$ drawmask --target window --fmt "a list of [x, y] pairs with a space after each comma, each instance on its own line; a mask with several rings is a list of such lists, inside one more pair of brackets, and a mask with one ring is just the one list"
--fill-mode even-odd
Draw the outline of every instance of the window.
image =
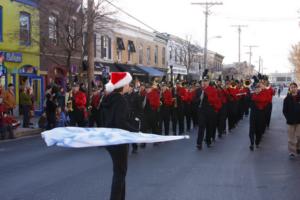
[[135, 47], [133, 41], [130, 41], [129, 39], [128, 44], [128, 61], [130, 62], [131, 61], [132, 53], [136, 52]]
[[68, 36], [69, 44], [72, 48], [76, 48], [76, 20], [73, 19], [70, 24], [69, 27], [69, 34]]
[[151, 59], [151, 50], [149, 46], [147, 49], [147, 64], [150, 65]]
[[117, 50], [125, 50], [125, 45], [124, 47], [123, 39], [118, 37], [117, 40]]
[[175, 48], [175, 61], [176, 63], [178, 59], [178, 55], [177, 48]]
[[20, 26], [20, 44], [23, 45], [30, 45], [31, 41], [31, 29], [30, 18], [30, 14], [29, 14], [25, 12], [20, 12], [20, 20], [19, 18]]
[[3, 40], [3, 10], [1, 5], [0, 7], [0, 42], [4, 41]]
[[172, 47], [169, 47], [169, 58], [171, 61], [173, 56], [172, 53]]
[[49, 40], [55, 45], [57, 45], [58, 28], [58, 20], [57, 16], [56, 16], [53, 14], [49, 16]]
[[155, 46], [154, 59], [155, 64], [158, 64], [158, 46]]
[[140, 44], [139, 49], [139, 64], [143, 64], [143, 46], [144, 45]]
[[111, 38], [107, 36], [101, 36], [101, 58], [104, 59], [111, 59]]
[[180, 55], [179, 56], [180, 64], [182, 64], [183, 60], [183, 52], [181, 48], [180, 50]]
[[165, 65], [165, 60], [166, 50], [164, 46], [162, 49], [162, 65]]
[[122, 62], [122, 50], [117, 50], [118, 61], [121, 62]]

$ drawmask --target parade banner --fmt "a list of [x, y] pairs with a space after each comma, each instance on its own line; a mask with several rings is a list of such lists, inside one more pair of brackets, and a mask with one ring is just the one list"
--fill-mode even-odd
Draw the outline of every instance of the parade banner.
[[163, 142], [177, 140], [185, 139], [189, 139], [189, 135], [179, 136], [164, 136], [152, 134], [139, 133], [135, 133], [127, 131], [121, 129], [109, 128], [90, 128], [68, 127], [64, 127], [60, 128], [55, 128], [49, 131], [45, 131], [41, 133], [42, 137], [48, 146], [52, 146], [55, 145], [63, 147], [81, 148], [86, 147], [108, 146], [113, 145], [123, 144], [142, 143], [150, 143]]

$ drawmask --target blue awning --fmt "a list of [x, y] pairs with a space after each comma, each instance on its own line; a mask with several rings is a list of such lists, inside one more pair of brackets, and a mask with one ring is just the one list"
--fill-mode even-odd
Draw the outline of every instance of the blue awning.
[[165, 73], [152, 67], [144, 66], [138, 66], [139, 68], [148, 73], [149, 76], [156, 77], [161, 77], [165, 76]]

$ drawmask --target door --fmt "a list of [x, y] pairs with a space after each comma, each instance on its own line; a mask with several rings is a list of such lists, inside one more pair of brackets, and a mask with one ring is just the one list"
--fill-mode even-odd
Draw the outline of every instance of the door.
[[30, 84], [32, 86], [34, 98], [34, 106], [35, 114], [37, 115], [41, 115], [43, 111], [44, 93], [43, 86], [44, 88], [43, 78], [39, 76], [33, 76], [29, 78]]

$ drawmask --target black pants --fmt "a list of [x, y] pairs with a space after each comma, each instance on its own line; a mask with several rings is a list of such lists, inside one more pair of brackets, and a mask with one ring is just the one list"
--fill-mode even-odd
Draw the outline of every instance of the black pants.
[[113, 176], [112, 180], [111, 191], [110, 200], [125, 200], [126, 188], [126, 178], [128, 162], [128, 151], [129, 147], [127, 143], [123, 145], [119, 145], [111, 146], [106, 147], [111, 157], [113, 164]]
[[199, 123], [198, 116], [198, 105], [196, 104], [192, 104], [191, 107], [191, 115], [193, 123], [193, 126], [194, 128], [198, 126], [198, 121]]
[[[217, 114], [212, 108], [208, 108], [206, 109], [200, 109], [198, 114], [199, 118], [198, 136], [197, 141], [197, 145], [202, 145], [202, 144], [204, 137], [204, 133], [205, 135], [205, 140], [207, 145], [210, 145], [216, 128], [216, 124]], [[206, 135], [205, 133], [206, 131]]]
[[182, 106], [183, 107], [178, 107], [178, 113], [177, 111], [178, 117], [179, 131], [179, 135], [183, 135], [184, 131], [184, 107]]
[[238, 112], [238, 107], [237, 102], [233, 101], [230, 101], [228, 104], [228, 126], [229, 130], [232, 130], [235, 126], [237, 122]]
[[165, 106], [163, 106], [161, 110], [161, 121], [164, 126], [164, 133], [165, 135], [169, 135], [170, 117], [171, 119], [171, 107]]
[[29, 126], [30, 118], [29, 113], [30, 115], [30, 110], [31, 106], [27, 105], [23, 105], [22, 107], [23, 117], [23, 126], [24, 128], [28, 128]]
[[171, 115], [172, 127], [173, 135], [177, 135], [177, 130], [178, 116], [178, 112], [177, 108], [174, 108], [174, 106], [171, 110]]
[[1, 140], [3, 140], [7, 138], [6, 135], [8, 132], [8, 137], [9, 139], [13, 139], [14, 138], [13, 127], [10, 125], [4, 125], [4, 126], [0, 128]]
[[93, 108], [92, 108], [89, 118], [89, 127], [94, 127], [94, 126], [96, 122], [97, 127], [100, 127], [101, 125], [100, 115], [98, 110]]
[[145, 115], [147, 123], [148, 127], [147, 125], [147, 130], [151, 132], [151, 133], [158, 134], [159, 134], [159, 122], [158, 111], [154, 111], [153, 110], [146, 112]]
[[192, 120], [191, 111], [191, 104], [187, 103], [185, 103], [184, 106], [184, 112], [186, 120], [186, 125], [187, 131], [190, 131], [191, 127], [191, 118]]
[[270, 125], [271, 116], [272, 112], [272, 103], [269, 103], [266, 108], [266, 126], [269, 127]]
[[86, 124], [84, 116], [84, 112], [78, 109], [74, 109], [70, 114], [70, 125], [72, 126], [85, 127]]
[[250, 141], [251, 145], [255, 145], [253, 144], [259, 145], [260, 143], [263, 132], [263, 131], [265, 124], [265, 114], [264, 110], [259, 110], [256, 108], [251, 108], [250, 116], [250, 120], [249, 133]]
[[226, 129], [226, 125], [227, 111], [227, 104], [223, 104], [223, 105], [218, 114], [217, 127], [219, 136], [221, 136], [225, 133]]
[[55, 128], [56, 124], [56, 119], [55, 112], [51, 112], [53, 113], [47, 113], [47, 128], [45, 129], [50, 130], [54, 128]]

